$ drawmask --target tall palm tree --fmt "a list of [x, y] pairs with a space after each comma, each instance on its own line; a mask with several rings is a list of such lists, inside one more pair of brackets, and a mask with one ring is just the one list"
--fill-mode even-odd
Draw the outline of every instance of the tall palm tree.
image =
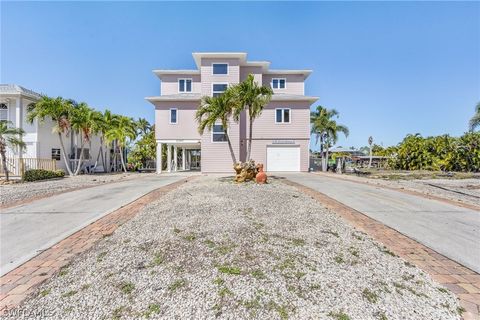
[[469, 130], [473, 132], [476, 128], [480, 126], [480, 102], [476, 104], [475, 111], [475, 112], [474, 116], [470, 119], [469, 124]]
[[200, 106], [196, 113], [196, 119], [199, 125], [198, 130], [200, 134], [203, 134], [205, 129], [207, 128], [211, 131], [213, 127], [217, 122], [221, 122], [223, 130], [230, 152], [234, 166], [237, 162], [228, 133], [229, 120], [238, 104], [235, 99], [235, 95], [232, 88], [228, 88], [222, 95], [214, 97], [206, 96], [202, 98]]
[[147, 120], [143, 118], [139, 118], [136, 122], [137, 135], [143, 135], [141, 136], [148, 134], [150, 131], [151, 133], [152, 128], [151, 124]]
[[25, 148], [25, 144], [22, 139], [22, 137], [25, 133], [23, 129], [19, 128], [12, 127], [13, 123], [9, 121], [0, 121], [0, 154], [5, 175], [7, 182], [9, 179], [9, 174], [7, 165], [6, 152], [7, 146], [13, 149], [21, 149]]
[[53, 98], [46, 96], [42, 96], [40, 100], [35, 103], [29, 110], [27, 115], [27, 119], [31, 124], [36, 118], [39, 122], [43, 122], [47, 119], [51, 119], [54, 123], [53, 132], [57, 133], [62, 151], [64, 156], [63, 157], [68, 174], [71, 176], [73, 175], [70, 165], [67, 152], [66, 154], [63, 138], [63, 135], [68, 136], [71, 127], [69, 118], [73, 109], [72, 102], [61, 97]]
[[72, 111], [71, 118], [71, 126], [75, 133], [76, 132], [79, 138], [80, 142], [80, 153], [75, 171], [74, 170], [74, 175], [78, 175], [81, 169], [83, 163], [84, 157], [85, 144], [90, 143], [92, 135], [96, 134], [99, 129], [96, 122], [97, 113], [84, 102], [75, 105]]
[[369, 149], [369, 161], [368, 168], [371, 168], [372, 162], [372, 154], [373, 142], [373, 138], [371, 135], [368, 139]]
[[105, 149], [102, 155], [102, 159], [105, 172], [109, 172], [110, 170], [109, 165], [107, 168], [107, 153], [109, 148], [111, 144], [106, 138], [106, 132], [113, 128], [118, 118], [118, 116], [112, 113], [110, 110], [106, 109], [103, 113], [100, 122], [101, 120], [100, 141], [100, 153], [105, 145]]
[[329, 148], [335, 144], [338, 140], [338, 133], [341, 132], [347, 137], [349, 133], [348, 127], [338, 124], [334, 118], [338, 118], [338, 111], [334, 109], [328, 109], [318, 105], [315, 111], [311, 113], [311, 133], [316, 136], [316, 144], [320, 141], [320, 145], [322, 158], [322, 171], [327, 171], [329, 152]]
[[249, 130], [248, 147], [246, 161], [250, 161], [251, 153], [252, 141], [253, 123], [256, 118], [261, 115], [263, 109], [271, 100], [273, 93], [272, 88], [264, 86], [259, 86], [255, 80], [253, 75], [249, 73], [247, 79], [233, 87], [239, 106], [235, 108], [234, 115], [235, 120], [238, 120], [243, 109], [248, 110], [249, 124]]
[[122, 166], [124, 171], [127, 172], [127, 171], [123, 155], [123, 151], [127, 145], [128, 141], [133, 141], [136, 137], [136, 130], [135, 123], [133, 119], [125, 116], [118, 116], [118, 118], [113, 122], [113, 126], [106, 132], [105, 136], [108, 142], [112, 142], [115, 141], [119, 149]]

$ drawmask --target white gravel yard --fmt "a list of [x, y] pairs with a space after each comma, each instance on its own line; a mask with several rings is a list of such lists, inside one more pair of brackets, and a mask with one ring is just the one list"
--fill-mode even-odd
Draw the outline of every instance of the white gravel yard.
[[[39, 288], [37, 292], [21, 306], [22, 310], [57, 319], [134, 319], [151, 318], [174, 319], [343, 319], [460, 319], [454, 295], [438, 285], [420, 270], [405, 262], [365, 235], [355, 230], [342, 219], [296, 189], [274, 180], [269, 185], [244, 184], [237, 185], [226, 179], [210, 176], [204, 176], [180, 187], [150, 205], [141, 213], [118, 229], [112, 236], [104, 239], [91, 250], [76, 258], [72, 264]], [[16, 314], [8, 319], [19, 319]]]
[[45, 196], [81, 187], [92, 186], [131, 178], [139, 174], [136, 173], [116, 173], [114, 174], [104, 174], [82, 175], [71, 177], [67, 176], [61, 179], [54, 179], [32, 182], [22, 182], [10, 184], [0, 185], [0, 205], [7, 205], [12, 203], [42, 196]]

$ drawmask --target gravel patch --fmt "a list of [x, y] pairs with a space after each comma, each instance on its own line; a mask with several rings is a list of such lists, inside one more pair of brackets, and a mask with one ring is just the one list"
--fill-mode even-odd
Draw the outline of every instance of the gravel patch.
[[22, 182], [4, 185], [0, 185], [0, 205], [7, 205], [12, 203], [42, 196], [45, 196], [81, 187], [92, 186], [132, 178], [138, 175], [137, 173], [116, 173], [114, 174], [104, 174], [82, 175], [71, 177], [67, 176], [61, 179], [54, 179], [32, 182]]
[[[233, 184], [230, 180], [211, 176], [204, 176], [182, 186], [146, 207], [144, 211], [118, 229], [113, 235], [100, 241], [94, 248], [75, 259], [72, 264], [42, 286], [19, 309], [57, 319], [216, 319], [418, 319], [459, 319], [457, 301], [453, 294], [437, 284], [425, 273], [397, 257], [363, 233], [357, 231], [339, 217], [296, 189], [274, 180], [269, 185]], [[7, 319], [19, 319], [11, 315]]]

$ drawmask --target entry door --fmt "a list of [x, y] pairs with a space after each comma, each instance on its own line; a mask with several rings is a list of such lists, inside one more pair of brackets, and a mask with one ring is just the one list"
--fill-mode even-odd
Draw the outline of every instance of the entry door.
[[300, 146], [295, 146], [287, 147], [267, 146], [267, 166], [266, 170], [269, 172], [280, 171], [300, 171]]

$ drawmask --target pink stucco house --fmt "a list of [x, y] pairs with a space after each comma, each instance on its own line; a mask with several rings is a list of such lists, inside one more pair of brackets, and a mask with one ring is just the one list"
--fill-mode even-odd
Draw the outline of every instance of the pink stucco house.
[[[157, 149], [157, 172], [161, 173], [162, 163], [160, 151], [163, 144], [168, 146], [167, 171], [186, 170], [200, 170], [204, 172], [232, 172], [232, 163], [221, 125], [215, 126], [212, 131], [207, 131], [202, 135], [198, 134], [195, 113], [200, 103], [201, 97], [221, 94], [229, 86], [243, 81], [249, 74], [253, 74], [259, 84], [272, 87], [274, 94], [271, 102], [254, 122], [252, 153], [252, 159], [265, 165], [265, 170], [269, 172], [282, 171], [308, 171], [309, 161], [310, 119], [310, 106], [319, 98], [305, 95], [304, 82], [312, 70], [278, 70], [270, 69], [270, 61], [247, 61], [247, 53], [217, 52], [192, 53], [197, 69], [193, 70], [156, 70], [152, 71], [161, 79], [160, 91], [162, 95], [145, 98], [155, 106], [155, 117]], [[246, 156], [248, 132], [248, 118], [244, 113], [239, 122], [230, 121], [229, 134], [237, 159], [244, 161]]]

